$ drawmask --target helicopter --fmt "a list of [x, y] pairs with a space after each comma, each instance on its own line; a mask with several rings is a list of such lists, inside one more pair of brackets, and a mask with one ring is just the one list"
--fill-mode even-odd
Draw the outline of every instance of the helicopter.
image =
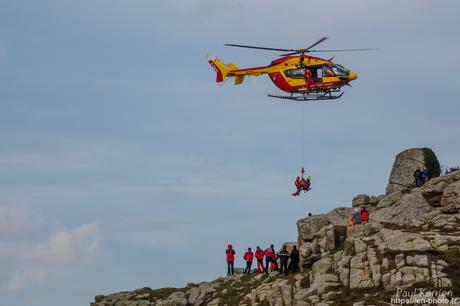
[[375, 50], [374, 48], [356, 49], [318, 50], [311, 49], [324, 41], [329, 37], [323, 37], [306, 48], [296, 49], [287, 49], [273, 48], [233, 44], [225, 44], [226, 46], [283, 52], [288, 52], [281, 55], [267, 66], [254, 67], [241, 69], [233, 63], [224, 64], [217, 58], [208, 58], [208, 61], [216, 73], [216, 83], [222, 84], [228, 77], [234, 77], [234, 84], [238, 86], [242, 84], [246, 76], [259, 76], [263, 74], [268, 74], [273, 83], [281, 90], [290, 95], [277, 95], [269, 94], [268, 97], [299, 101], [335, 100], [343, 96], [342, 87], [346, 85], [351, 87], [350, 82], [357, 79], [357, 74], [339, 64], [332, 62], [333, 58], [325, 59], [307, 55], [307, 53]]

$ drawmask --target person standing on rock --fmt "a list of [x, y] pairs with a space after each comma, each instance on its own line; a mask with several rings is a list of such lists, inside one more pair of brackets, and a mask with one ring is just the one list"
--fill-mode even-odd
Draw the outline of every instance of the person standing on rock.
[[289, 253], [285, 245], [281, 248], [283, 249], [278, 253], [278, 257], [280, 260], [280, 273], [282, 273], [284, 272], [286, 276], [288, 274], [287, 263], [288, 265]]
[[233, 249], [232, 244], [228, 244], [228, 247], [226, 251], [227, 269], [227, 276], [233, 275], [234, 273], [234, 266], [235, 252]]
[[291, 265], [291, 269], [292, 273], [295, 273], [297, 271], [299, 262], [299, 253], [297, 249], [296, 245], [293, 245], [293, 247], [289, 256], [291, 260], [290, 265]]
[[425, 184], [428, 180], [428, 171], [426, 167], [424, 167], [423, 171], [421, 173], [421, 178], [422, 180], [421, 185]]
[[358, 210], [358, 208], [355, 208], [354, 211], [353, 218], [355, 226], [357, 224], [361, 224], [361, 214]]
[[369, 220], [369, 213], [366, 209], [366, 207], [362, 207], [361, 214], [361, 221], [364, 222], [368, 222]]
[[[269, 266], [270, 264], [275, 262], [276, 260], [276, 254], [274, 250], [274, 246], [273, 243], [270, 247], [265, 250], [265, 272], [268, 273]], [[272, 270], [273, 272], [273, 269]]]
[[252, 248], [248, 248], [248, 251], [244, 254], [244, 258], [246, 262], [246, 267], [244, 271], [245, 274], [249, 274], [251, 273], [251, 269], [252, 263], [254, 256], [254, 254], [251, 249]]
[[422, 185], [422, 170], [421, 172], [420, 167], [417, 167], [413, 174], [415, 183], [415, 187], [421, 187]]
[[257, 258], [257, 263], [258, 273], [264, 272], [265, 270], [263, 262], [263, 260], [265, 256], [265, 252], [258, 246], [257, 246], [255, 254], [256, 260]]

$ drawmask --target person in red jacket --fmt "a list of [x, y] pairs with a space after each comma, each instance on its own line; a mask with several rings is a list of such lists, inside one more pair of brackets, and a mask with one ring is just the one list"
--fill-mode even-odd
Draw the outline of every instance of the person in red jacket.
[[296, 192], [291, 195], [295, 196], [298, 196], [300, 194], [302, 187], [301, 178], [298, 176], [295, 181], [295, 187], [297, 188]]
[[311, 178], [310, 176], [306, 178], [308, 179], [298, 177], [296, 178], [295, 185], [297, 189], [295, 193], [291, 194], [294, 196], [299, 196], [299, 195], [302, 190], [307, 191], [311, 190], [310, 189], [311, 182]]
[[[268, 273], [269, 266], [272, 262], [274, 264], [276, 261], [276, 254], [274, 250], [274, 246], [273, 243], [270, 247], [265, 250], [265, 272]], [[272, 267], [272, 271], [274, 270]]]
[[366, 209], [366, 207], [363, 207], [361, 211], [361, 222], [368, 222], [369, 220], [369, 213]]
[[309, 94], [310, 88], [310, 87], [312, 84], [313, 83], [312, 74], [310, 70], [311, 69], [306, 68], [305, 71], [305, 75], [306, 89], [306, 93]]
[[248, 251], [244, 254], [244, 258], [246, 262], [246, 267], [244, 271], [245, 274], [249, 274], [251, 273], [251, 269], [252, 263], [254, 256], [254, 254], [251, 249], [252, 248], [248, 248]]
[[264, 264], [263, 265], [263, 260], [265, 256], [265, 252], [258, 246], [257, 246], [255, 254], [256, 260], [257, 258], [257, 263], [258, 273], [265, 271]]
[[228, 244], [228, 247], [226, 251], [227, 270], [227, 276], [235, 274], [234, 273], [234, 266], [235, 252], [233, 249], [232, 244]]

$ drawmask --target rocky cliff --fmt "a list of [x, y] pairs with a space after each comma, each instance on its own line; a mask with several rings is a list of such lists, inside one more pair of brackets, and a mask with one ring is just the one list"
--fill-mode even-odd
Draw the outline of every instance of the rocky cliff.
[[[301, 257], [301, 272], [286, 276], [273, 272], [269, 274], [235, 275], [197, 284], [189, 284], [184, 288], [167, 288], [155, 290], [144, 288], [129, 292], [116, 293], [106, 296], [97, 296], [91, 306], [136, 306], [237, 305], [268, 305], [272, 306], [295, 305], [299, 306], [316, 305], [381, 305], [402, 304], [393, 299], [404, 297], [425, 298], [428, 293], [437, 297], [416, 305], [460, 305], [460, 183], [460, 171], [455, 171], [444, 176], [431, 178], [423, 187], [415, 188], [411, 185], [414, 166], [425, 166], [423, 152], [414, 149], [398, 154], [392, 172], [386, 194], [378, 196], [359, 195], [354, 198], [351, 207], [337, 208], [326, 214], [310, 216], [298, 221], [298, 244]], [[347, 221], [356, 208], [365, 205], [370, 213], [370, 222], [349, 227]], [[417, 158], [405, 158], [413, 153]]]

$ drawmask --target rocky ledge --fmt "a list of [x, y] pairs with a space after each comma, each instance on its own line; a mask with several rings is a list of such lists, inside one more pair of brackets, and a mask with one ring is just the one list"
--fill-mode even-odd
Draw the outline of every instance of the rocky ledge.
[[[398, 180], [406, 182], [404, 186], [399, 184], [397, 189], [385, 195], [376, 196], [360, 195], [354, 198], [351, 207], [337, 208], [328, 213], [306, 217], [297, 222], [301, 269], [299, 273], [286, 276], [273, 272], [269, 274], [235, 275], [197, 284], [189, 284], [184, 288], [166, 288], [155, 290], [144, 288], [129, 292], [116, 293], [106, 296], [97, 296], [91, 306], [175, 306], [198, 305], [268, 305], [273, 306], [294, 305], [298, 306], [319, 305], [388, 305], [403, 290], [408, 293], [423, 287], [423, 292], [433, 292], [457, 302], [449, 305], [460, 305], [460, 196], [460, 171], [455, 171], [446, 175], [433, 178], [421, 187], [415, 188], [410, 185], [408, 176], [412, 174], [411, 168], [400, 158], [409, 154], [399, 154], [396, 164], [407, 170], [403, 171], [393, 169], [392, 173], [397, 173]], [[366, 205], [371, 216], [369, 222], [348, 227], [347, 222], [355, 208]], [[394, 186], [396, 179], [390, 178], [389, 185]], [[424, 166], [419, 158], [416, 166]], [[424, 305], [447, 305], [438, 303]], [[415, 159], [409, 157], [410, 163]]]

